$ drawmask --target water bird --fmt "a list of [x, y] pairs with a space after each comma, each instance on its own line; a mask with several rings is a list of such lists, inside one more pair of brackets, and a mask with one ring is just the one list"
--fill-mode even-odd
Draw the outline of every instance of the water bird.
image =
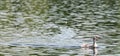
[[90, 48], [91, 49], [98, 48], [98, 46], [96, 42], [98, 39], [101, 39], [101, 37], [97, 35], [95, 36], [94, 36], [92, 41], [94, 42], [91, 44], [82, 44], [81, 47], [84, 48]]

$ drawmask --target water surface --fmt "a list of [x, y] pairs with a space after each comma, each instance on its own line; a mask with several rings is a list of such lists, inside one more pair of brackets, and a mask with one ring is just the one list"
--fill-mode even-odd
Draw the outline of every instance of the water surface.
[[[92, 1], [86, 0], [49, 0], [51, 1], [45, 0], [40, 1], [38, 0], [34, 1], [30, 0], [24, 0], [26, 1], [18, 0], [5, 0], [3, 1], [1, 0], [0, 5], [0, 56], [98, 56], [120, 56], [120, 40], [120, 19], [120, 0], [111, 0], [107, 1], [101, 0], [90, 0]], [[92, 44], [92, 39], [91, 39], [94, 35], [98, 35], [102, 37], [102, 39], [98, 40], [97, 43], [99, 46], [99, 48], [93, 50], [91, 49], [80, 48], [80, 44], [81, 45], [85, 43]]]

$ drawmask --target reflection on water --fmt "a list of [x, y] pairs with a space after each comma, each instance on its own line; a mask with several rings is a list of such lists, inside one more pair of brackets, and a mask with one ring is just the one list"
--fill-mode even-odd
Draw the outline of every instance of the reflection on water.
[[97, 56], [98, 51], [95, 47], [93, 50], [93, 56]]
[[37, 44], [40, 45], [38, 44], [43, 45], [50, 45], [63, 46], [76, 46], [80, 45], [80, 42], [82, 41], [78, 41], [74, 39], [71, 38], [74, 37], [76, 35], [74, 31], [72, 30], [74, 29], [63, 27], [60, 28], [61, 33], [59, 34], [54, 35], [56, 36], [40, 36], [25, 38], [20, 38], [22, 39], [18, 38], [20, 39], [15, 39], [7, 43], [14, 43], [23, 45], [26, 44]]

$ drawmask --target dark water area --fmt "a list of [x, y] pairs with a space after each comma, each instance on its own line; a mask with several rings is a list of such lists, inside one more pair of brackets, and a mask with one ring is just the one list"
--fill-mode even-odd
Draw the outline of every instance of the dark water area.
[[[18, 0], [0, 0], [0, 56], [120, 56], [120, 8], [120, 0], [48, 0], [34, 0], [36, 1], [30, 0], [24, 0], [26, 1]], [[90, 39], [96, 35], [98, 35], [102, 37], [101, 39], [97, 41], [98, 46], [99, 48], [92, 49], [86, 48], [81, 48], [81, 45], [84, 44], [92, 44], [92, 39]]]

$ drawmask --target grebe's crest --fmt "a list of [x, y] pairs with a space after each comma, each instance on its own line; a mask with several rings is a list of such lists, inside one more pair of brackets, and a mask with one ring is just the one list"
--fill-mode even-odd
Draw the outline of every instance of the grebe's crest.
[[96, 35], [92, 38], [95, 40], [101, 39], [102, 38], [98, 35]]

